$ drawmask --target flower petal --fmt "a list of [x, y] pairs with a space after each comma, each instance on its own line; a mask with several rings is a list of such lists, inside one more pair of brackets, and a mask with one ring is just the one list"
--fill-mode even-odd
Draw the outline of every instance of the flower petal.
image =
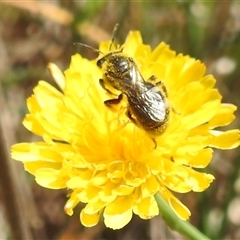
[[134, 209], [134, 213], [138, 215], [143, 219], [148, 219], [153, 218], [153, 217], [158, 215], [159, 213], [158, 205], [157, 204], [154, 197], [152, 195], [151, 197], [143, 199], [143, 200], [136, 205], [135, 205]]
[[57, 65], [53, 63], [49, 63], [48, 65], [48, 69], [50, 72], [50, 73], [59, 87], [63, 90], [65, 87], [65, 78], [62, 72], [58, 67]]
[[169, 205], [173, 208], [175, 212], [178, 216], [180, 219], [184, 220], [188, 220], [191, 214], [191, 213], [187, 207], [182, 204], [179, 200], [175, 198], [171, 198], [170, 200], [169, 198]]
[[118, 197], [116, 200], [106, 206], [106, 207], [103, 214], [104, 218], [104, 222], [106, 226], [115, 230], [115, 229], [119, 229], [123, 227], [131, 220], [132, 216], [132, 199], [129, 197]]
[[231, 130], [224, 132], [213, 130], [210, 131], [213, 137], [209, 146], [218, 148], [223, 149], [230, 149], [238, 147], [240, 144], [240, 131], [238, 130]]
[[89, 214], [85, 213], [84, 209], [83, 209], [80, 214], [80, 220], [85, 227], [90, 227], [95, 226], [99, 221], [101, 212], [100, 214], [100, 212], [93, 214]]

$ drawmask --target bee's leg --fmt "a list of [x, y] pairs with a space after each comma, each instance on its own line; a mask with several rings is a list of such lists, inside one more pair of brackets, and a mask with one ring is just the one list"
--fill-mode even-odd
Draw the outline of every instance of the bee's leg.
[[167, 89], [164, 83], [161, 81], [155, 82], [158, 80], [156, 75], [152, 75], [148, 80], [149, 81], [155, 83], [155, 85], [161, 88], [164, 93], [166, 97], [168, 96]]
[[167, 88], [166, 88], [165, 84], [161, 81], [157, 82], [156, 85], [160, 87], [163, 91], [166, 97], [168, 96]]
[[138, 126], [138, 125], [131, 112], [129, 108], [128, 110], [127, 108], [126, 115], [134, 124]]
[[148, 80], [148, 81], [153, 82], [155, 82], [156, 84], [157, 76], [155, 75], [153, 75], [149, 77]]
[[104, 101], [104, 104], [109, 107], [112, 107], [112, 105], [116, 105], [120, 103], [123, 98], [123, 94], [121, 94], [117, 97], [119, 98], [113, 99], [111, 99]]
[[104, 90], [108, 93], [112, 95], [118, 96], [112, 92], [106, 87], [103, 79], [99, 79], [99, 83]]
[[155, 139], [156, 138], [151, 137], [152, 140], [154, 144], [154, 149], [158, 148], [157, 147], [157, 143]]
[[[166, 98], [167, 96], [168, 98], [168, 94], [167, 89], [165, 85], [162, 81], [158, 81], [160, 82], [156, 82], [156, 86], [160, 87], [160, 88], [164, 93]], [[173, 106], [170, 106], [171, 109], [174, 113], [181, 114], [177, 112]], [[152, 78], [154, 76], [153, 74]]]

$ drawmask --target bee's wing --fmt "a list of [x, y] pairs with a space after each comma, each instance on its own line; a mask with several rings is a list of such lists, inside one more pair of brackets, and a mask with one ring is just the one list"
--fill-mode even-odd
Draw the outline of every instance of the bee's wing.
[[137, 85], [142, 82], [142, 83], [145, 82], [140, 72], [135, 64], [133, 64], [131, 68], [129, 70], [129, 75], [128, 77], [132, 84], [133, 85]]
[[166, 115], [166, 102], [161, 93], [160, 92], [159, 88], [157, 86], [153, 86], [153, 87], [149, 89], [142, 94], [142, 97], [144, 101], [147, 108], [146, 111], [152, 120], [158, 121], [162, 121], [165, 119]]
[[150, 88], [149, 89], [149, 84], [145, 83], [143, 83], [136, 85], [136, 88], [134, 92], [133, 93], [132, 91], [128, 97], [128, 100], [131, 106], [132, 110], [137, 117], [143, 120], [145, 120], [141, 118], [145, 118], [146, 122], [151, 121], [160, 122], [164, 120], [166, 116], [166, 104], [167, 104], [165, 100], [161, 94], [159, 88], [156, 86], [152, 84]]

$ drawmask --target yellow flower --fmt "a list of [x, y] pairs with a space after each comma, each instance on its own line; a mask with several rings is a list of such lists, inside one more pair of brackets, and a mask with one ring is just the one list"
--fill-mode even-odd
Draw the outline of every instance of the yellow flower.
[[[171, 192], [185, 193], [191, 191], [200, 192], [205, 190], [215, 178], [211, 175], [197, 171], [197, 169], [206, 167], [211, 160], [213, 152], [212, 148], [231, 149], [239, 146], [239, 130], [220, 131], [213, 128], [229, 125], [234, 119], [233, 113], [236, 109], [235, 105], [221, 103], [221, 96], [214, 86], [216, 81], [212, 75], [205, 76], [205, 66], [199, 61], [181, 54], [177, 55], [165, 43], [161, 43], [152, 51], [149, 45], [143, 45], [141, 36], [139, 32], [130, 32], [123, 46], [123, 53], [133, 58], [144, 78], [148, 79], [153, 74], [163, 81], [168, 91], [168, 98], [171, 108], [170, 119], [166, 131], [162, 134], [155, 138], [155, 144], [146, 132], [138, 127], [125, 115], [126, 107], [126, 100], [114, 112], [104, 105], [104, 101], [110, 98], [104, 89], [100, 86], [99, 81], [102, 76], [102, 71], [96, 65], [96, 60], [92, 61], [83, 58], [78, 54], [72, 56], [70, 67], [63, 73], [52, 63], [49, 67], [61, 90], [56, 89], [44, 81], [40, 81], [33, 91], [34, 93], [27, 101], [29, 112], [23, 122], [24, 126], [32, 132], [42, 137], [44, 141], [31, 143], [20, 143], [12, 146], [12, 157], [17, 160], [22, 161], [26, 170], [35, 176], [37, 183], [44, 187], [54, 189], [66, 188], [71, 191], [64, 209], [69, 215], [73, 214], [73, 208], [80, 202], [86, 204], [80, 214], [80, 219], [83, 225], [88, 227], [96, 225], [102, 214], [106, 226], [115, 229], [123, 228], [131, 219], [133, 213], [138, 215], [143, 219], [149, 219], [159, 214], [158, 208], [154, 195], [158, 193], [163, 197], [181, 219], [188, 219], [190, 215], [189, 211]], [[100, 51], [105, 54], [109, 51], [110, 41], [100, 44]]]

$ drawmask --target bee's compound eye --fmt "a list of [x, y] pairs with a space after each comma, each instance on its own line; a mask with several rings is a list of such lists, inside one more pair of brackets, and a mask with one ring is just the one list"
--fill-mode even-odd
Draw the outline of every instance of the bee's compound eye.
[[128, 71], [129, 67], [129, 63], [127, 59], [128, 58], [120, 58], [116, 59], [115, 65], [119, 72], [122, 73], [126, 73], [124, 72]]

